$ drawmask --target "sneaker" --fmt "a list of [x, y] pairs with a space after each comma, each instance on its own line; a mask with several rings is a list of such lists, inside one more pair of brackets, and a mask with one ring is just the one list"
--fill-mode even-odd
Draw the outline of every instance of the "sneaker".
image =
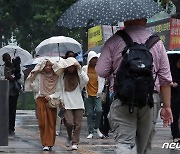
[[97, 136], [102, 139], [104, 138], [104, 135], [101, 133], [99, 129], [97, 129]]
[[52, 151], [52, 146], [49, 146], [49, 151]]
[[77, 150], [78, 149], [78, 145], [77, 144], [73, 144], [72, 146], [72, 150]]
[[72, 144], [72, 140], [68, 139], [67, 139], [65, 143], [66, 148], [67, 147], [70, 147]]
[[60, 136], [60, 132], [56, 131], [56, 136]]
[[47, 146], [44, 146], [43, 149], [43, 151], [49, 151], [51, 149]]
[[87, 137], [87, 139], [92, 139], [93, 138], [93, 134], [89, 134]]

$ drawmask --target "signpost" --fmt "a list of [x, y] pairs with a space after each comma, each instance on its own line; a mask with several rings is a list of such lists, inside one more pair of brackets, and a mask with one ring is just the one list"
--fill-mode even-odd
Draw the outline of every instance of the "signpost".
[[103, 44], [102, 29], [100, 25], [98, 26], [93, 27], [89, 29], [88, 30], [88, 49], [90, 49], [96, 46], [99, 46]]
[[1, 86], [0, 91], [0, 146], [8, 146], [8, 135], [9, 127], [8, 129], [9, 123], [8, 125], [9, 119], [9, 102], [8, 104], [9, 96], [9, 81], [4, 79], [0, 79], [0, 88]]

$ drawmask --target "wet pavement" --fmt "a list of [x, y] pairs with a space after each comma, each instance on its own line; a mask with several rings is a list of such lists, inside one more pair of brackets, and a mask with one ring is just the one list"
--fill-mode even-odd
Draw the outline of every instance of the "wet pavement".
[[[114, 134], [110, 133], [110, 137], [107, 139], [100, 139], [96, 138], [96, 136], [92, 139], [86, 139], [86, 138], [88, 134], [87, 130], [86, 117], [83, 118], [83, 121], [80, 141], [79, 145], [79, 149], [77, 151], [73, 151], [70, 149], [66, 148], [64, 144], [66, 140], [66, 132], [65, 128], [63, 124], [59, 124], [58, 127], [58, 132], [60, 129], [60, 134], [56, 138], [55, 146], [54, 146], [52, 151], [48, 152], [44, 152], [42, 151], [42, 147], [40, 141], [38, 127], [37, 120], [35, 116], [35, 111], [19, 110], [17, 111], [16, 126], [16, 131], [14, 136], [9, 136], [9, 142], [8, 146], [0, 146], [0, 154], [7, 154], [5, 153], [11, 154], [15, 153], [20, 154], [41, 154], [50, 153], [54, 154], [58, 153], [65, 154], [112, 154], [115, 146], [114, 144], [113, 135]], [[172, 150], [166, 149], [162, 149], [162, 146], [164, 142], [166, 142], [170, 143], [172, 140], [171, 135], [170, 128], [164, 128], [163, 129], [161, 120], [158, 117], [158, 121], [156, 127], [157, 132], [155, 137], [153, 141], [153, 154], [176, 154], [180, 153], [180, 149]]]

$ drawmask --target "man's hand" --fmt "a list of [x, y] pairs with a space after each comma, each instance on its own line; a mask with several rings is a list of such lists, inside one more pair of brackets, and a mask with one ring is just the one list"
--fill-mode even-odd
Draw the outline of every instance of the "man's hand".
[[178, 85], [175, 81], [172, 85], [172, 87], [177, 87]]
[[172, 112], [170, 107], [165, 107], [167, 108], [164, 107], [161, 109], [160, 116], [163, 121], [163, 126], [166, 127], [172, 124], [170, 123], [173, 123], [173, 119]]

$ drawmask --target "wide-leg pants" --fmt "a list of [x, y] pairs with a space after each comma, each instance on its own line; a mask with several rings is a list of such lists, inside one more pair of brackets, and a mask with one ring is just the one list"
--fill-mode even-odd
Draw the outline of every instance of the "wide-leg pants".
[[37, 103], [37, 107], [38, 121], [40, 134], [41, 142], [43, 146], [48, 146], [52, 147], [53, 146], [55, 142], [56, 130], [56, 125], [57, 109], [55, 108], [49, 108], [47, 104], [47, 100], [43, 97], [38, 97], [36, 103]]

